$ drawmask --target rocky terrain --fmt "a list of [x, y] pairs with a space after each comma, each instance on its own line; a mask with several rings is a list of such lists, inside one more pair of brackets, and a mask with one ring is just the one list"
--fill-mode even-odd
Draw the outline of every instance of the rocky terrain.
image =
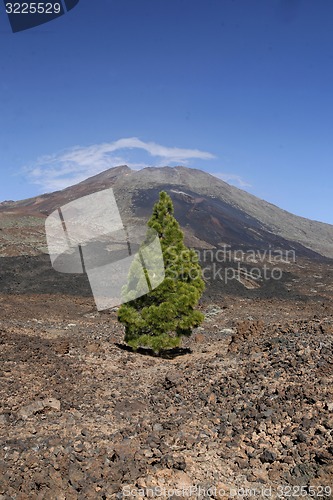
[[[168, 173], [168, 187], [188, 241], [198, 248], [205, 273], [206, 290], [199, 307], [205, 314], [205, 321], [179, 349], [169, 351], [158, 357], [143, 349], [134, 354], [123, 342], [123, 327], [118, 323], [116, 309], [98, 313], [85, 275], [64, 275], [53, 270], [47, 255], [40, 252], [45, 242], [44, 219], [48, 212], [97, 185], [86, 181], [78, 187], [30, 200], [1, 204], [0, 218], [0, 500], [44, 499], [49, 500], [119, 499], [129, 497], [215, 498], [333, 498], [333, 261], [329, 259], [331, 233], [329, 229], [321, 242], [319, 236], [325, 225], [296, 220], [295, 239], [287, 239], [289, 228], [282, 235], [239, 207], [239, 197], [231, 207], [224, 199], [209, 201], [209, 194], [198, 193], [202, 178], [186, 192], [172, 184]], [[122, 217], [145, 219], [156, 189], [153, 177], [147, 191], [133, 185], [130, 205], [123, 196]], [[121, 168], [98, 178], [100, 188], [118, 184], [119, 194], [123, 175], [131, 175], [125, 166]], [[317, 242], [314, 246], [314, 235], [306, 245], [297, 236], [299, 230], [309, 231], [312, 223]], [[224, 243], [246, 253], [220, 259]], [[282, 252], [288, 259], [278, 259], [279, 253], [264, 255], [265, 247]], [[186, 180], [187, 169], [171, 173]], [[251, 248], [258, 250], [258, 255], [248, 259]]]
[[[123, 329], [116, 319], [116, 311], [96, 312], [92, 297], [73, 294], [20, 291], [19, 287], [1, 294], [0, 387], [0, 495], [0, 499], [97, 499], [170, 493], [176, 498], [191, 494], [194, 498], [239, 498], [245, 495], [242, 489], [248, 489], [248, 496], [262, 497], [265, 493], [273, 498], [287, 498], [290, 487], [303, 495], [330, 498], [329, 488], [333, 486], [333, 314], [332, 290], [328, 287], [320, 288], [317, 265], [304, 262], [299, 269], [304, 278], [286, 284], [279, 298], [259, 296], [256, 288], [241, 295], [231, 291], [213, 302], [207, 295], [214, 293], [209, 287], [200, 307], [206, 314], [205, 322], [182, 347], [159, 358], [145, 352], [133, 353], [123, 345]], [[323, 279], [332, 280], [332, 265], [321, 268]]]

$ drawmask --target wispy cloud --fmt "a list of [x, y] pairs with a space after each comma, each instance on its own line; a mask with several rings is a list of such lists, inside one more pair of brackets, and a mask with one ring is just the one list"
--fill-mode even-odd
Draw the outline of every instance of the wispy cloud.
[[[158, 166], [167, 165], [172, 166], [182, 164], [188, 165], [190, 161], [195, 159], [208, 160], [216, 158], [213, 154], [197, 149], [185, 149], [174, 147], [168, 147], [152, 142], [145, 142], [135, 137], [133, 138], [124, 138], [113, 142], [81, 147], [77, 146], [59, 153], [38, 158], [34, 164], [24, 169], [29, 181], [40, 186], [45, 191], [59, 190], [88, 178], [110, 168], [125, 164], [134, 169], [139, 169], [149, 166]], [[144, 151], [148, 156], [148, 160], [141, 162], [133, 161], [133, 149]]]
[[212, 175], [228, 183], [240, 188], [246, 188], [251, 187], [251, 184], [250, 184], [239, 175], [227, 173], [220, 172], [214, 173], [216, 172], [211, 172], [211, 176]]

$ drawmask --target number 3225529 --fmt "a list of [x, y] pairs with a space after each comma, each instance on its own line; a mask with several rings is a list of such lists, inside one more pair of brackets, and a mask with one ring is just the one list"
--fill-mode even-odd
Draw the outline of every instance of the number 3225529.
[[28, 3], [6, 3], [6, 13], [9, 14], [58, 14], [61, 12], [61, 4], [59, 3], [51, 4], [53, 3], [49, 3], [39, 2], [37, 3], [33, 2]]

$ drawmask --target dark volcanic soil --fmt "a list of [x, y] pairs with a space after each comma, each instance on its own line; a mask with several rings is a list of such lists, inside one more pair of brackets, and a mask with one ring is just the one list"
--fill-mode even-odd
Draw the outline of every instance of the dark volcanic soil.
[[166, 495], [168, 491], [176, 498], [192, 494], [193, 498], [240, 498], [246, 496], [240, 488], [251, 488], [246, 497], [262, 498], [266, 488], [266, 498], [314, 497], [331, 498], [330, 489], [333, 485], [333, 328], [332, 267], [327, 263], [300, 262], [285, 269], [282, 283], [267, 283], [259, 288], [240, 290], [238, 282], [229, 288], [212, 281], [200, 306], [206, 314], [205, 322], [181, 348], [160, 358], [141, 353], [132, 353], [122, 345], [123, 329], [116, 319], [116, 311], [98, 313], [87, 290], [74, 285], [66, 294], [57, 281], [51, 294], [46, 270], [32, 286], [35, 270], [26, 265], [26, 277], [14, 280], [13, 261], [8, 262], [1, 272], [0, 347], [0, 499], [104, 499], [147, 494]]

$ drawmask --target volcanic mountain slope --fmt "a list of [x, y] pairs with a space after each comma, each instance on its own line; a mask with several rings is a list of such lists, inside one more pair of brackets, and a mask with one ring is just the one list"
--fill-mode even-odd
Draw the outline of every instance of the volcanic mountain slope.
[[216, 248], [229, 244], [231, 248], [254, 249], [280, 248], [285, 250], [292, 249], [300, 256], [313, 257], [317, 255], [333, 258], [333, 226], [296, 216], [233, 186], [203, 171], [182, 167], [151, 167], [135, 172], [125, 165], [108, 170], [64, 190], [16, 202], [3, 202], [0, 206], [0, 232], [1, 238], [0, 255], [6, 256], [25, 254], [35, 255], [46, 250], [44, 228], [44, 218], [55, 209], [73, 200], [106, 188], [113, 188], [123, 221], [127, 224], [137, 223], [139, 217], [144, 223], [149, 216], [160, 191], [165, 189], [171, 196], [175, 206], [175, 214], [185, 231], [188, 245], [199, 248]]

